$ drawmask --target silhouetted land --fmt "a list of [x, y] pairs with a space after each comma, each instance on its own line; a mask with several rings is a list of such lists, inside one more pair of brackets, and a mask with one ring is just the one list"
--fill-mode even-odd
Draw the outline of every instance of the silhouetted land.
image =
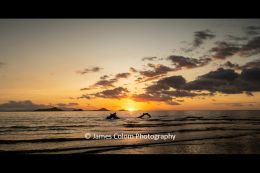
[[109, 111], [109, 110], [105, 108], [100, 108], [102, 109], [92, 110], [93, 111]]
[[33, 110], [36, 111], [40, 111], [44, 112], [45, 111], [63, 111], [63, 110], [56, 107], [53, 107], [53, 108], [39, 109]]
[[74, 109], [71, 111], [85, 111], [82, 109]]

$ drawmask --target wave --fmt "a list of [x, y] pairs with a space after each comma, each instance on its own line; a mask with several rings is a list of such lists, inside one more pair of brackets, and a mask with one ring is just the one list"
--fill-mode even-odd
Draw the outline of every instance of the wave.
[[179, 121], [199, 121], [197, 120], [202, 121], [255, 121], [260, 122], [260, 119], [256, 118], [229, 118], [226, 116], [219, 116], [222, 118], [209, 118], [199, 117], [189, 116], [187, 117], [171, 119], [151, 119], [147, 121], [160, 121], [164, 122]]
[[232, 124], [229, 122], [204, 122], [200, 123], [165, 123], [149, 124], [124, 124], [124, 127], [130, 128], [137, 127], [143, 127], [141, 128], [150, 127], [157, 127], [172, 126], [178, 126], [193, 125], [205, 125], [209, 124], [207, 125], [214, 124]]
[[[85, 139], [87, 138], [42, 138], [40, 139], [35, 139], [17, 140], [0, 140], [0, 144], [9, 144], [28, 143], [46, 143], [55, 142], [53, 143], [62, 142], [68, 142], [79, 141], [83, 141], [98, 140], [94, 138]], [[207, 128], [188, 129], [180, 129], [172, 131], [165, 131], [150, 133], [142, 133], [143, 135], [147, 135], [166, 134], [170, 133], [187, 132], [193, 132], [212, 131], [256, 131], [256, 132], [260, 131], [260, 129], [258, 128], [233, 128], [215, 127], [209, 127]], [[135, 134], [131, 134], [134, 136], [135, 136]], [[98, 139], [99, 141], [103, 139]]]
[[[256, 135], [260, 134], [260, 132], [256, 133], [246, 133], [233, 135], [229, 135], [208, 137], [197, 138], [185, 139], [174, 141], [163, 141], [151, 143], [131, 144], [118, 145], [100, 146], [96, 146], [78, 147], [62, 148], [50, 149], [30, 150], [26, 150], [8, 151], [0, 150], [0, 153], [16, 154], [23, 153], [31, 154], [36, 153], [36, 154], [47, 153], [63, 152], [68, 151], [72, 152], [75, 151], [84, 154], [92, 154], [101, 153], [109, 151], [113, 151], [125, 149], [149, 147], [149, 146], [166, 145], [184, 145], [188, 142], [201, 141], [208, 140], [212, 140], [229, 139], [241, 137]], [[82, 150], [88, 150], [86, 151], [80, 151]]]

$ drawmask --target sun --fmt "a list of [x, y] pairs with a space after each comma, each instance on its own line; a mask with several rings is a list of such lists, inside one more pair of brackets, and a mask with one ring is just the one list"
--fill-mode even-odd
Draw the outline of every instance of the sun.
[[135, 110], [132, 108], [128, 108], [129, 109], [127, 110], [131, 112]]

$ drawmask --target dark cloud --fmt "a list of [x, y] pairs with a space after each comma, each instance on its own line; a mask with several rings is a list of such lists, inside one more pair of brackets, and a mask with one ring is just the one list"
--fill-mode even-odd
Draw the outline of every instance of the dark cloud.
[[[166, 77], [162, 79], [161, 79], [149, 86], [145, 88], [145, 93], [140, 94], [136, 94], [132, 96], [132, 99], [136, 101], [148, 102], [151, 101], [164, 102], [171, 105], [179, 105], [178, 101], [173, 99], [180, 97], [193, 97], [198, 95], [198, 94], [183, 90], [179, 90], [179, 88], [181, 88], [186, 84], [186, 80], [181, 76], [173, 76], [169, 77]], [[170, 89], [175, 89], [177, 90], [172, 90]]]
[[147, 87], [146, 89], [147, 91], [152, 93], [160, 90], [167, 90], [171, 88], [179, 89], [180, 88], [184, 85], [186, 84], [186, 80], [181, 76], [173, 76], [169, 77], [166, 77], [157, 81], [156, 83], [152, 85]]
[[167, 74], [169, 72], [174, 70], [174, 69], [161, 64], [153, 64], [149, 63], [148, 66], [154, 70], [147, 70], [139, 71], [140, 75], [147, 77], [153, 77]]
[[215, 36], [210, 30], [202, 30], [204, 31], [200, 31], [194, 32], [194, 36], [193, 47], [196, 48], [203, 44], [205, 40], [213, 39]]
[[247, 37], [240, 37], [231, 35], [227, 35], [228, 40], [233, 41], [244, 41], [248, 39]]
[[169, 90], [165, 91], [162, 91], [162, 93], [172, 97], [193, 97], [198, 96], [198, 94], [183, 90], [167, 91]]
[[138, 102], [153, 102], [151, 101], [160, 102], [164, 102], [171, 105], [181, 105], [177, 102], [172, 100], [172, 98], [170, 96], [164, 95], [157, 93], [150, 94], [146, 93], [142, 94], [136, 94], [132, 95], [131, 99]]
[[36, 109], [43, 108], [47, 108], [51, 107], [46, 105], [40, 104], [36, 104], [29, 100], [26, 100], [22, 101], [10, 101], [6, 103], [0, 104], [0, 111], [32, 111]]
[[117, 82], [118, 82], [119, 79], [123, 78], [127, 78], [132, 74], [130, 73], [120, 73], [116, 74], [114, 78], [110, 79], [106, 79], [110, 76], [106, 75], [100, 77], [101, 80], [97, 81], [95, 84], [85, 88], [80, 89], [82, 90], [88, 90], [97, 89], [98, 87], [103, 88], [112, 87], [116, 87], [113, 85]]
[[233, 63], [229, 61], [228, 61], [225, 63], [221, 65], [221, 67], [226, 68], [228, 68], [236, 70], [240, 70], [254, 68], [260, 68], [260, 59], [259, 59], [252, 61], [246, 63], [246, 64], [239, 66], [241, 65]]
[[86, 91], [100, 88], [105, 88], [114, 87], [114, 85], [117, 81], [118, 80], [114, 78], [112, 79], [102, 79], [98, 81], [94, 84], [84, 88], [79, 89], [82, 91]]
[[153, 61], [157, 59], [157, 57], [146, 57], [141, 59], [143, 60], [141, 61], [147, 61], [145, 60], [149, 61]]
[[25, 100], [23, 101], [10, 101], [6, 103], [0, 104], [0, 111], [33, 111], [37, 109], [42, 109], [54, 107], [59, 107], [64, 110], [72, 110], [72, 108], [70, 107], [77, 106], [78, 106], [78, 103], [73, 102], [71, 103], [61, 103], [45, 105], [43, 104], [36, 104], [34, 103], [30, 100]]
[[260, 34], [260, 26], [249, 26], [245, 28], [245, 31], [247, 35], [256, 35]]
[[245, 69], [242, 71], [240, 76], [243, 80], [252, 82], [260, 84], [260, 68], [251, 68], [249, 69]]
[[176, 76], [166, 77], [161, 79], [149, 86], [147, 86], [142, 94], [136, 94], [132, 96], [135, 101], [155, 101], [164, 102], [170, 105], [172, 101], [177, 102], [173, 100], [180, 97], [188, 97], [190, 98], [200, 96], [213, 96], [217, 92], [225, 94], [235, 94], [244, 93], [249, 96], [253, 96], [253, 92], [260, 92], [260, 68], [248, 68], [242, 69], [241, 73], [237, 73], [232, 69], [226, 69], [220, 68], [215, 71], [212, 71], [200, 76], [196, 79], [192, 81], [188, 82], [181, 76]]
[[116, 73], [115, 79], [117, 79], [117, 80], [121, 78], [127, 78], [132, 74], [130, 73], [118, 73], [117, 75]]
[[227, 103], [223, 103], [217, 102], [219, 103], [213, 103], [211, 104], [218, 105], [228, 106], [237, 107], [250, 106], [259, 105], [259, 103], [255, 102], [233, 102], [229, 103], [231, 102]]
[[131, 67], [130, 66], [130, 70], [129, 68], [130, 72], [132, 72], [134, 73], [138, 72], [135, 68]]
[[118, 88], [103, 90], [104, 91], [88, 94], [84, 94], [77, 98], [80, 99], [87, 99], [102, 98], [119, 99], [125, 98], [128, 97], [129, 90], [128, 92], [127, 88], [120, 87], [116, 87]]
[[87, 68], [81, 71], [77, 71], [77, 73], [84, 75], [85, 74], [94, 72], [98, 72], [102, 69], [104, 68], [102, 68], [97, 66], [92, 68]]
[[110, 77], [108, 75], [104, 75], [99, 78], [102, 80], [104, 80]]
[[239, 45], [231, 43], [226, 42], [222, 41], [224, 42], [216, 42], [216, 44], [217, 46], [212, 48], [212, 49], [209, 51], [214, 53], [213, 57], [217, 59], [226, 59], [228, 57], [232, 56], [237, 53], [239, 53], [240, 49], [241, 49]]
[[68, 104], [64, 103], [60, 103], [56, 104], [57, 106], [62, 107], [66, 107], [77, 106], [80, 104], [73, 102], [71, 103], [66, 103]]
[[228, 61], [222, 65], [220, 66], [224, 68], [236, 69], [240, 69], [241, 67], [237, 64], [233, 63], [229, 61]]
[[112, 98], [118, 99], [125, 98], [127, 97], [127, 93], [129, 92], [126, 88], [120, 87], [119, 87], [112, 89], [108, 90], [100, 91], [102, 92], [98, 92], [94, 94], [92, 94], [96, 97], [106, 98], [110, 98], [114, 99]]
[[88, 94], [84, 94], [79, 97], [76, 99], [92, 99], [93, 97], [93, 96]]
[[246, 69], [244, 68], [260, 68], [260, 59], [256, 60], [255, 60], [247, 63], [240, 68]]
[[229, 69], [222, 69], [222, 68], [215, 71], [213, 71], [199, 77], [195, 80], [188, 83], [183, 88], [183, 89], [191, 91], [192, 90], [205, 90], [211, 92], [219, 92], [227, 94], [234, 94], [246, 92], [255, 92], [260, 91], [260, 81], [259, 77], [260, 73], [260, 68], [243, 69], [241, 73], [237, 73], [233, 70]]
[[247, 57], [250, 56], [260, 53], [260, 36], [256, 37], [255, 37], [248, 41], [248, 42], [241, 45], [241, 44], [234, 43], [222, 41], [223, 42], [216, 42], [216, 46], [211, 49], [210, 52], [213, 52], [213, 58], [220, 59], [225, 59], [232, 56], [236, 54]]
[[94, 86], [90, 86], [88, 87], [82, 88], [79, 90], [84, 91], [96, 89]]
[[253, 38], [250, 40], [244, 45], [242, 47], [240, 52], [242, 56], [250, 56], [260, 53], [260, 36]]
[[236, 79], [239, 76], [235, 71], [231, 69], [226, 69], [220, 68], [216, 71], [212, 71], [208, 73], [198, 77], [200, 79], [213, 79], [228, 80], [226, 81], [232, 80], [232, 81]]
[[100, 80], [94, 84], [94, 87], [100, 86], [101, 87], [114, 87], [114, 83], [117, 82], [117, 79], [113, 78], [114, 79], [104, 80]]
[[202, 58], [198, 59], [192, 58], [181, 56], [172, 55], [166, 58], [166, 59], [171, 61], [174, 66], [176, 66], [176, 70], [180, 69], [184, 67], [185, 68], [194, 68], [203, 66], [209, 63], [212, 60], [209, 58]]

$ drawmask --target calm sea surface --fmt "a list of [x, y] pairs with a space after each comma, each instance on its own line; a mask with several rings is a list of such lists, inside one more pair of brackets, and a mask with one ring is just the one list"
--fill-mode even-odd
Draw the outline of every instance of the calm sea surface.
[[[111, 112], [82, 111], [84, 112], [0, 112], [0, 152], [9, 152], [38, 154], [83, 153], [114, 154], [195, 154], [235, 154], [260, 153], [260, 111], [159, 111], [149, 112], [153, 117], [149, 119], [140, 119], [136, 118], [142, 112], [130, 112], [126, 111], [116, 112], [121, 119], [115, 120], [106, 120], [105, 117]], [[175, 139], [164, 139], [126, 138], [122, 139], [108, 138], [96, 139], [95, 136], [99, 135], [116, 137], [120, 137], [121, 134], [133, 136], [139, 134], [155, 136], [156, 135], [166, 135], [170, 134], [175, 135]], [[86, 133], [92, 136], [88, 139], [84, 138]]]

